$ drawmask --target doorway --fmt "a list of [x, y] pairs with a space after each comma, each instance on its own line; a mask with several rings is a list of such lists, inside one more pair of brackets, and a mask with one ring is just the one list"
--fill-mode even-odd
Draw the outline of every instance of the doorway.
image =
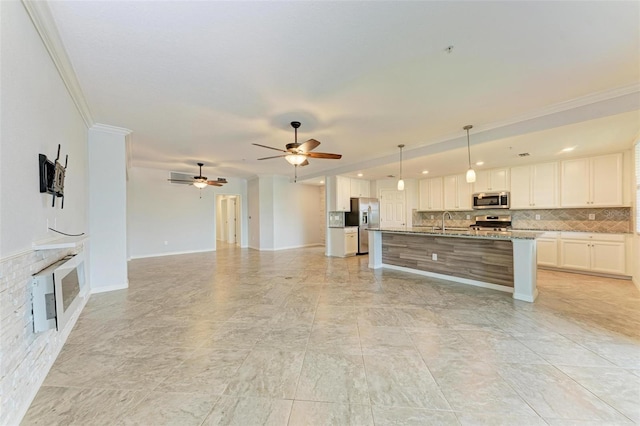
[[405, 202], [405, 191], [400, 191], [388, 189], [382, 189], [380, 192], [380, 227], [402, 227], [406, 225]]
[[241, 197], [238, 195], [216, 195], [216, 229], [217, 241], [235, 245], [240, 245], [241, 239], [241, 228], [240, 224], [241, 210]]

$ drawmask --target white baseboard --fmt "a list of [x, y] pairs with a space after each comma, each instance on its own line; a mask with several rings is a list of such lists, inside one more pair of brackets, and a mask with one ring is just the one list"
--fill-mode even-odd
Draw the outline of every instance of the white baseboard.
[[181, 251], [171, 252], [167, 252], [137, 256], [133, 256], [129, 258], [129, 260], [149, 258], [169, 256], [187, 254], [203, 253], [208, 252], [212, 252], [217, 251], [214, 249], [207, 249], [203, 250]]
[[291, 246], [290, 246], [274, 248], [265, 248], [259, 249], [257, 250], [266, 251], [278, 251], [296, 249], [302, 248], [319, 247], [324, 246], [324, 244], [318, 243], [315, 243], [311, 244]]

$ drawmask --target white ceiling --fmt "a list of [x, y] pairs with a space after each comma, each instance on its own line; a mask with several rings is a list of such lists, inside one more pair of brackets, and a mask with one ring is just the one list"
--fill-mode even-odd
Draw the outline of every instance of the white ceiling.
[[253, 146], [252, 142], [279, 147], [293, 141], [292, 120], [302, 121], [298, 139], [315, 138], [323, 143], [316, 151], [342, 153], [342, 160], [314, 160], [299, 171], [301, 176], [312, 177], [330, 173], [352, 174], [361, 170], [372, 179], [397, 173], [398, 144], [405, 143], [405, 177], [418, 177], [427, 168], [432, 176], [466, 171], [464, 124], [474, 124], [471, 134], [473, 161], [484, 160], [486, 167], [516, 164], [518, 151], [531, 152], [528, 162], [557, 158], [558, 151], [568, 145], [577, 147], [571, 155], [582, 155], [628, 148], [640, 129], [638, 86], [640, 79], [640, 2], [410, 2], [390, 1], [372, 2], [54, 1], [49, 5], [95, 122], [132, 129], [132, 166], [189, 172], [196, 170], [195, 162], [203, 161], [207, 176], [250, 177], [259, 174], [293, 174], [293, 168], [282, 159], [256, 161], [276, 152]]

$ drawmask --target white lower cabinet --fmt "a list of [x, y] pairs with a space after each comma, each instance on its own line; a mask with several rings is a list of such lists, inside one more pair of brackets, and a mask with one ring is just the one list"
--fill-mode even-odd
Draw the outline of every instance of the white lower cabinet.
[[554, 232], [547, 232], [536, 239], [537, 251], [537, 264], [541, 266], [547, 266], [558, 267], [558, 233]]
[[590, 256], [590, 241], [574, 240], [570, 240], [561, 240], [560, 243], [561, 250], [560, 263], [560, 267], [564, 268], [589, 270], [591, 265]]
[[358, 235], [357, 228], [351, 228], [349, 232], [345, 232], [344, 238], [345, 242], [345, 255], [348, 256], [357, 254], [358, 250]]
[[618, 275], [626, 275], [626, 244], [624, 235], [610, 234], [572, 233], [566, 233], [562, 232], [559, 240], [560, 248], [559, 267], [563, 268], [581, 270]]
[[356, 255], [358, 250], [358, 227], [346, 227], [344, 228], [329, 228], [330, 237], [329, 256], [342, 257]]

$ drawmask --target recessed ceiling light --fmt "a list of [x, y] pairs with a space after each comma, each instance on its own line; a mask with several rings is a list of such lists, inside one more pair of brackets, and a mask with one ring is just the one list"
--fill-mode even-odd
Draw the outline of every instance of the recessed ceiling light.
[[362, 173], [358, 173], [357, 175], [358, 177], [362, 177], [364, 175]]
[[325, 182], [326, 181], [322, 180], [321, 179], [320, 184], [324, 184]]
[[430, 172], [428, 170], [424, 170], [423, 169], [422, 174], [427, 174]]
[[561, 150], [563, 152], [570, 152], [574, 150], [576, 148], [574, 147], [568, 147]]
[[481, 166], [485, 163], [483, 161], [479, 161], [477, 162], [476, 163], [477, 166]]

